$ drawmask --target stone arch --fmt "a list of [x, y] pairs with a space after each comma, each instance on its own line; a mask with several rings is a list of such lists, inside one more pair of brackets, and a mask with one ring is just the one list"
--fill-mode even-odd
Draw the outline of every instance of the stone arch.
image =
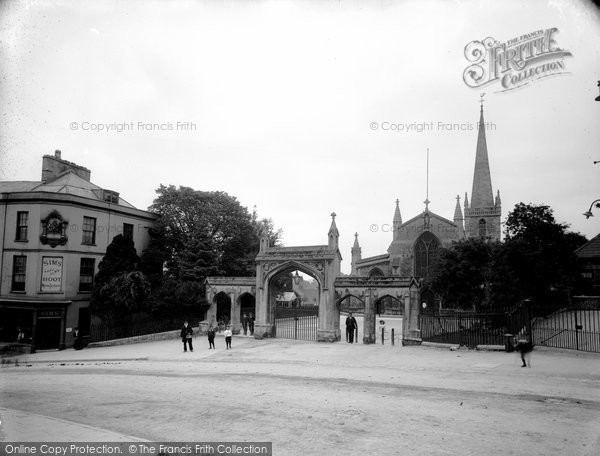
[[311, 276], [317, 281], [321, 290], [323, 286], [323, 278], [321, 273], [314, 266], [298, 261], [287, 261], [276, 266], [267, 272], [262, 285], [267, 288], [273, 278], [283, 273], [289, 272], [297, 270]]
[[389, 293], [377, 298], [374, 304], [375, 308], [374, 310], [377, 315], [384, 314], [389, 314], [402, 315], [404, 312], [404, 304], [402, 299]]
[[229, 324], [231, 320], [232, 315], [231, 314], [231, 296], [227, 293], [223, 291], [218, 291], [213, 297], [213, 301], [216, 307], [216, 323], [223, 322]]
[[[336, 305], [341, 312], [364, 312], [365, 306], [365, 301], [357, 295], [351, 293], [347, 293], [340, 298], [336, 300]], [[345, 303], [345, 301], [350, 301], [349, 303]], [[360, 303], [360, 306], [355, 304]], [[354, 302], [351, 301], [354, 300]]]
[[426, 231], [420, 235], [415, 242], [414, 247], [414, 266], [415, 276], [428, 279], [433, 262], [438, 250], [441, 246], [441, 243], [437, 237], [429, 231]]
[[[250, 318], [254, 319], [256, 314], [256, 303], [255, 294], [247, 291], [246, 291], [237, 296], [237, 307], [239, 310], [239, 315], [240, 321], [243, 327], [247, 330], [247, 323]], [[247, 318], [246, 323], [246, 327], [244, 327], [244, 322], [243, 320], [244, 314]]]
[[384, 272], [378, 267], [374, 267], [369, 271], [368, 276], [369, 277], [381, 277], [385, 276]]

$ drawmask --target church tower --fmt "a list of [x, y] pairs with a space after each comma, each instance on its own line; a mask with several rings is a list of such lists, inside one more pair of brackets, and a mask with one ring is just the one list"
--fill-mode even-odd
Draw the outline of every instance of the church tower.
[[483, 100], [481, 101], [480, 118], [478, 128], [478, 134], [473, 182], [470, 205], [465, 194], [465, 211], [464, 215], [465, 227], [465, 235], [469, 238], [474, 238], [478, 237], [494, 241], [499, 241], [501, 236], [501, 204], [499, 190], [494, 201], [486, 140], [483, 110]]

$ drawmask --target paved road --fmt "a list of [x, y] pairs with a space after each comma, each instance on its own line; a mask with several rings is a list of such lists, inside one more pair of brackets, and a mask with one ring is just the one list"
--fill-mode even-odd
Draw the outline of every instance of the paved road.
[[[368, 453], [372, 454], [563, 454], [600, 455], [600, 355], [535, 351], [532, 368], [521, 369], [517, 354], [446, 350], [422, 347], [376, 346], [310, 343], [234, 337], [233, 350], [223, 350], [224, 342], [218, 338], [216, 351], [205, 349], [202, 338], [197, 339], [195, 353], [182, 353], [178, 340], [71, 351], [38, 353], [21, 359], [18, 367], [4, 367], [0, 372], [2, 407], [21, 413], [19, 427], [2, 424], [3, 439], [39, 440], [42, 436], [55, 441], [62, 433], [62, 423], [81, 423], [80, 440], [101, 440], [94, 432], [110, 432], [118, 439], [215, 441], [220, 440], [273, 440], [276, 455]], [[27, 433], [15, 434], [15, 429], [27, 429], [37, 427], [35, 439]], [[9, 412], [0, 410], [3, 421], [12, 419]], [[49, 418], [40, 425], [38, 414]]]

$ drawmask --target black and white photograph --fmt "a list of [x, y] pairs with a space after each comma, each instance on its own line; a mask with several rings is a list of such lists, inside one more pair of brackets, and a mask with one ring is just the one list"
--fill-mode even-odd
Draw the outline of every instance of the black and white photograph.
[[600, 454], [600, 5], [588, 0], [0, 0], [0, 456], [389, 455], [557, 455], [596, 456]]

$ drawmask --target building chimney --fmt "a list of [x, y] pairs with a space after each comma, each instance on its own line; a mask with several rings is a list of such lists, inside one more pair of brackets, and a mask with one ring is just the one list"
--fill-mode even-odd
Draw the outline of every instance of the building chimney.
[[43, 155], [42, 172], [42, 176], [41, 180], [44, 182], [50, 182], [64, 172], [69, 170], [88, 182], [90, 181], [91, 173], [89, 169], [68, 161], [62, 159], [61, 154], [61, 150], [56, 149], [54, 155]]

